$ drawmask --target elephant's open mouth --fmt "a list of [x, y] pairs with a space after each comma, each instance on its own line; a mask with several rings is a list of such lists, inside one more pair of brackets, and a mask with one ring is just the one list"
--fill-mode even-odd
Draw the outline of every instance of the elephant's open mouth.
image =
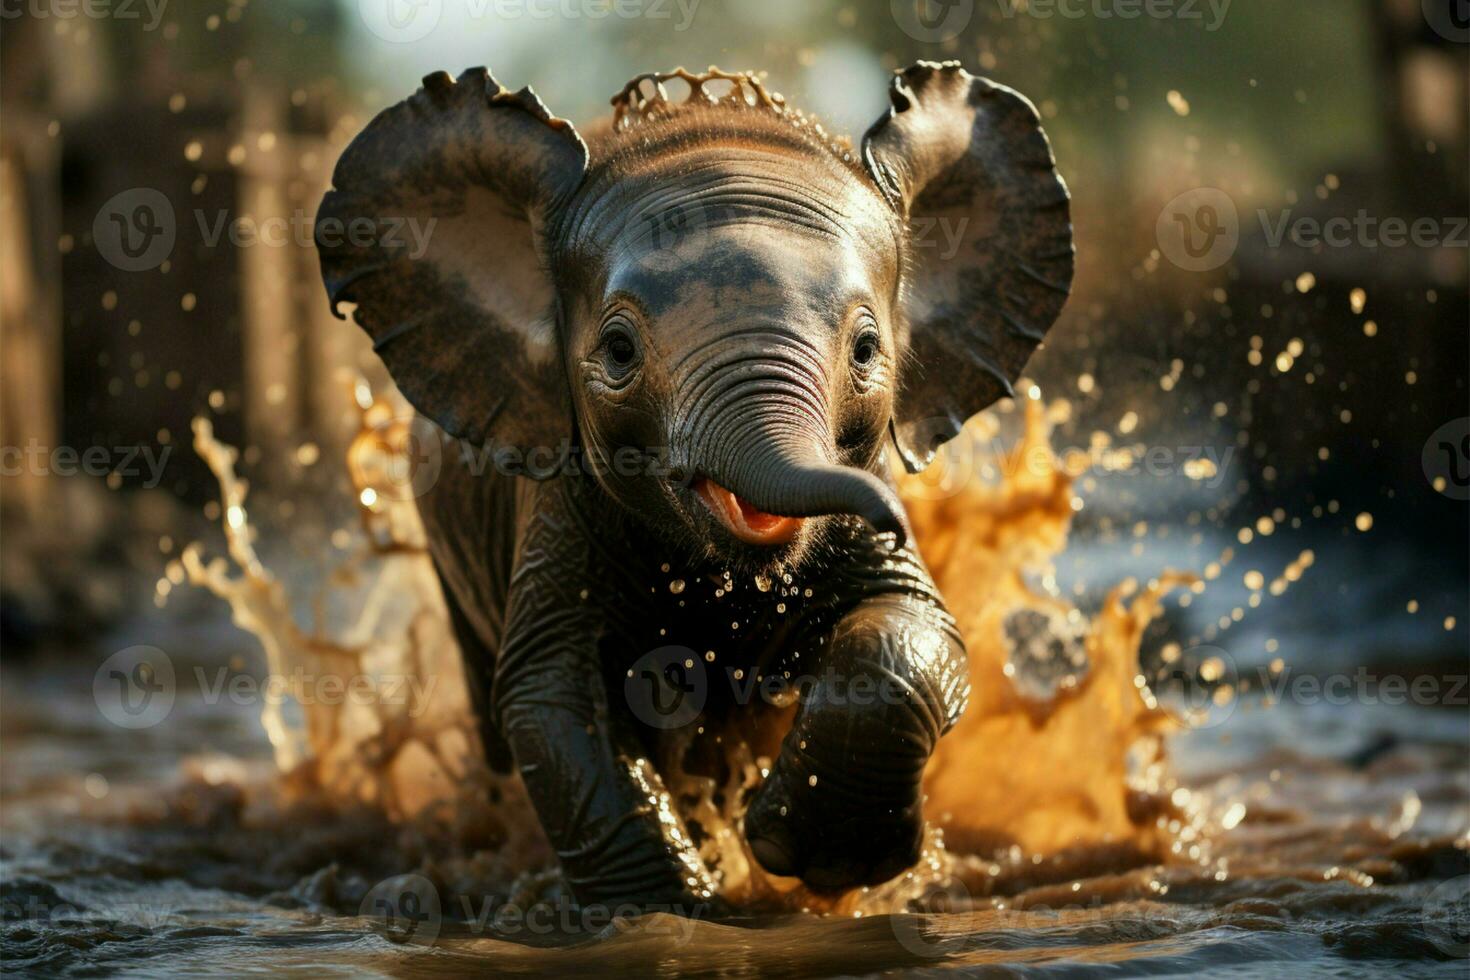
[[692, 484], [695, 494], [718, 521], [740, 540], [748, 544], [768, 547], [782, 545], [791, 541], [802, 526], [803, 518], [783, 516], [764, 512], [708, 478], [700, 477]]

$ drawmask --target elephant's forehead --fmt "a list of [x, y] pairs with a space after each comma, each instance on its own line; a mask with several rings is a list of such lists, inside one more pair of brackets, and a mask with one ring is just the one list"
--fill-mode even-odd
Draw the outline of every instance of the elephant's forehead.
[[[755, 242], [762, 228], [773, 232], [759, 245], [775, 252], [813, 252], [853, 247], [870, 262], [886, 257], [897, 266], [897, 223], [879, 197], [844, 167], [790, 148], [722, 145], [696, 147], [661, 156], [655, 161], [602, 182], [579, 203], [575, 237], [612, 262], [624, 262], [654, 254], [654, 263], [707, 253], [731, 254], [742, 241]], [[734, 235], [721, 235], [723, 228], [739, 229]]]
[[887, 288], [898, 269], [898, 248], [893, 219], [877, 196], [850, 176], [791, 151], [723, 148], [719, 151], [691, 151], [661, 162], [656, 172], [638, 174], [607, 190], [588, 211], [579, 236], [596, 242], [595, 253], [604, 257], [608, 292], [627, 291], [650, 305], [667, 308], [687, 304], [691, 290], [700, 292], [701, 301], [723, 302], [733, 295], [749, 303], [807, 298], [822, 303], [820, 293]]
[[754, 219], [730, 220], [698, 230], [687, 230], [661, 247], [625, 251], [609, 271], [606, 292], [631, 294], [656, 317], [676, 312], [693, 313], [699, 309], [740, 310], [750, 314], [793, 312], [800, 306], [820, 310], [843, 304], [848, 296], [879, 288], [863, 252], [848, 241]]

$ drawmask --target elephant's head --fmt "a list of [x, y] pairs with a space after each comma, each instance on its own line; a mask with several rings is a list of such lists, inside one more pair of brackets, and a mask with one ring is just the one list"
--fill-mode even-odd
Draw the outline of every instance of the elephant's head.
[[[890, 439], [911, 471], [921, 469], [970, 416], [1004, 394], [1066, 301], [1073, 263], [1068, 197], [1033, 108], [1022, 96], [949, 64], [920, 63], [895, 75], [890, 105], [853, 152], [746, 76], [672, 74], [636, 78], [615, 101], [616, 119], [589, 145], [527, 89], [511, 93], [482, 70], [429, 76], [415, 96], [379, 115], [343, 154], [317, 222], [323, 272], [333, 305], [348, 300], [406, 397], [456, 438], [500, 448], [501, 458], [548, 470], [554, 446], [575, 446], [611, 496], [659, 529], [671, 529], [706, 552], [739, 563], [794, 562], [833, 515], [857, 515], [879, 530], [902, 536], [906, 519], [878, 464]], [[409, 220], [428, 233], [426, 248], [391, 232]], [[691, 89], [685, 100], [668, 99], [663, 85], [676, 78]]]

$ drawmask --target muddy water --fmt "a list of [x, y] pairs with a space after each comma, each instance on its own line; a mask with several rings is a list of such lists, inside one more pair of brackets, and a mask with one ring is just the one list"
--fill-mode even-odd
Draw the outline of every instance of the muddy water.
[[[584, 917], [566, 902], [540, 835], [514, 782], [488, 776], [475, 756], [462, 689], [406, 496], [395, 492], [394, 466], [411, 434], [395, 404], [360, 391], [365, 430], [352, 452], [364, 523], [313, 624], [298, 626], [293, 591], [262, 559], [232, 455], [201, 425], [195, 442], [221, 476], [225, 555], [189, 550], [160, 580], [160, 595], [193, 581], [225, 603], [171, 602], [131, 633], [168, 650], [171, 707], [157, 723], [121, 728], [94, 661], [5, 674], [0, 778], [5, 968], [39, 973], [232, 975], [257, 971], [397, 976], [585, 971], [600, 974], [821, 975], [964, 967], [1032, 972], [1465, 975], [1470, 941], [1470, 775], [1465, 764], [1470, 719], [1463, 707], [1411, 707], [1384, 697], [1322, 700], [1290, 686], [1290, 664], [1234, 662], [1220, 635], [1248, 623], [1278, 634], [1269, 599], [1308, 584], [1326, 561], [1295, 545], [1249, 555], [1235, 538], [1198, 538], [1172, 572], [1164, 563], [1131, 581], [1109, 560], [1094, 562], [1086, 585], [1064, 575], [1069, 523], [1087, 502], [1073, 478], [1127, 450], [1105, 445], [1054, 455], [1047, 433], [1067, 407], [1037, 403], [982, 418], [950, 468], [905, 486], [919, 541], [968, 637], [976, 697], [963, 723], [946, 739], [925, 780], [933, 829], [919, 868], [887, 886], [828, 902], [753, 869], [737, 831], [743, 792], [759, 777], [760, 757], [733, 746], [727, 783], [671, 778], [677, 805], [725, 892], [746, 910], [719, 920], [668, 915]], [[371, 697], [333, 700], [311, 682], [326, 675], [363, 678]], [[157, 682], [158, 655], [134, 653], [122, 673]], [[265, 697], [251, 685], [274, 675], [292, 697]], [[1257, 600], [1229, 595], [1228, 582], [1242, 583]]]

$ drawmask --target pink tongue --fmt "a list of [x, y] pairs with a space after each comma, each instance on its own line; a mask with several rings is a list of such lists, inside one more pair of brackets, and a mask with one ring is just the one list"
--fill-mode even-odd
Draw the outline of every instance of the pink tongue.
[[754, 530], [761, 531], [769, 530], [781, 522], [789, 519], [780, 516], [761, 511], [743, 499], [731, 494], [740, 509], [742, 516], [747, 526]]
[[748, 543], [766, 545], [782, 544], [790, 540], [801, 526], [802, 519], [771, 514], [760, 510], [709, 479], [700, 479], [694, 488], [709, 509], [735, 536]]

